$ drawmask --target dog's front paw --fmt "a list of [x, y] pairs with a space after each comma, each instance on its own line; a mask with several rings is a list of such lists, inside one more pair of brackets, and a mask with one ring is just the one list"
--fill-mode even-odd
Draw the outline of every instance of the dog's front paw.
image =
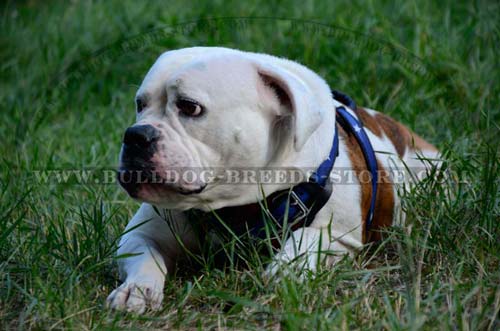
[[148, 307], [154, 310], [159, 310], [163, 299], [163, 284], [131, 282], [126, 281], [119, 287], [114, 290], [107, 298], [107, 304], [110, 308], [118, 310], [125, 310], [129, 312], [134, 312], [140, 314], [144, 313]]

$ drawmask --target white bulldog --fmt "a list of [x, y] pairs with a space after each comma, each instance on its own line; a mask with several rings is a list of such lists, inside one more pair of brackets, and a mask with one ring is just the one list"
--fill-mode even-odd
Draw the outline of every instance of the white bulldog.
[[[361, 108], [352, 109], [332, 98], [330, 87], [319, 75], [296, 62], [268, 55], [215, 47], [193, 47], [163, 53], [147, 74], [136, 95], [137, 123], [126, 131], [120, 158], [120, 183], [130, 195], [143, 203], [128, 225], [119, 245], [118, 254], [136, 254], [119, 260], [120, 275], [125, 282], [108, 296], [109, 307], [142, 313], [148, 307], [158, 309], [162, 303], [165, 278], [185, 249], [197, 250], [199, 241], [185, 214], [185, 210], [198, 209], [206, 212], [229, 206], [238, 206], [257, 202], [273, 192], [290, 188], [290, 183], [277, 182], [264, 185], [229, 183], [216, 180], [224, 169], [255, 168], [289, 168], [305, 173], [318, 167], [329, 155], [335, 131], [339, 130], [339, 147], [333, 170], [352, 169], [355, 175], [352, 183], [334, 185], [332, 194], [309, 226], [296, 229], [285, 242], [269, 267], [270, 274], [280, 265], [302, 255], [308, 269], [315, 269], [319, 252], [352, 253], [368, 242], [380, 239], [379, 228], [393, 224], [400, 216], [397, 188], [388, 177], [380, 177], [373, 223], [369, 231], [364, 225], [370, 202], [371, 184], [360, 177], [367, 167], [360, 148], [353, 137], [336, 124], [336, 107], [343, 106], [363, 123], [376, 154], [379, 171], [389, 169], [404, 162], [410, 168], [428, 166], [422, 158], [436, 159], [438, 150], [397, 122], [375, 111]], [[205, 180], [202, 175], [192, 179], [169, 177], [171, 169], [215, 169], [215, 180]], [[136, 175], [128, 175], [131, 170], [141, 170], [149, 180], [153, 172], [160, 177], [161, 183], [144, 182]]]

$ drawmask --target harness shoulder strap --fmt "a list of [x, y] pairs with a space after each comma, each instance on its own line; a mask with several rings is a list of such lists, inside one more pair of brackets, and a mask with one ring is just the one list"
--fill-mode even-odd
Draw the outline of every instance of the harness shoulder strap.
[[367, 231], [370, 228], [372, 223], [375, 209], [377, 189], [378, 189], [378, 165], [374, 150], [361, 122], [343, 107], [337, 107], [337, 122], [343, 127], [345, 131], [353, 134], [361, 149], [371, 176], [372, 191], [369, 211], [367, 215], [366, 222]]

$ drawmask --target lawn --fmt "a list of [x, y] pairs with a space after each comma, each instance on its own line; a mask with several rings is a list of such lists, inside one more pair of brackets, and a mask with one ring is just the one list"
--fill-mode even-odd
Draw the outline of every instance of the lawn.
[[[440, 330], [492, 330], [500, 328], [500, 64], [500, 5], [494, 1], [357, 1], [287, 2], [259, 1], [232, 3], [217, 1], [189, 5], [180, 1], [8, 1], [1, 4], [0, 35], [0, 198], [0, 326], [4, 329], [158, 329], [329, 330], [333, 329]], [[161, 311], [140, 316], [106, 310], [105, 298], [119, 284], [114, 253], [119, 236], [138, 205], [113, 183], [102, 184], [104, 170], [116, 168], [122, 133], [134, 120], [134, 94], [147, 70], [162, 51], [196, 45], [218, 45], [268, 53], [296, 60], [319, 72], [333, 88], [349, 93], [360, 105], [377, 109], [405, 123], [444, 151], [445, 166], [452, 175], [445, 183], [430, 180], [402, 198], [411, 231], [394, 227], [383, 242], [314, 275], [308, 273], [302, 281], [293, 273], [274, 283], [262, 278], [263, 265], [258, 257], [251, 258], [247, 267], [220, 269], [207, 262], [200, 270], [174, 275], [167, 280], [164, 305]], [[77, 178], [82, 169], [90, 171], [90, 179]]]

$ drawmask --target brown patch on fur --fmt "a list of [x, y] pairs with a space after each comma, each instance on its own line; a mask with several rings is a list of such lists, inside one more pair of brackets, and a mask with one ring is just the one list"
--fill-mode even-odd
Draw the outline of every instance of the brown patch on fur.
[[392, 225], [394, 215], [395, 199], [394, 188], [393, 183], [390, 177], [390, 172], [388, 171], [378, 162], [378, 175], [377, 198], [375, 204], [375, 214], [370, 229], [364, 238], [365, 243], [382, 240], [382, 235], [381, 230]]
[[382, 130], [378, 123], [376, 119], [363, 108], [358, 107], [355, 111], [358, 117], [361, 121], [364, 127], [368, 128], [374, 134], [379, 137], [382, 137]]
[[390, 140], [394, 146], [399, 156], [403, 157], [407, 149], [418, 150], [424, 150], [437, 151], [436, 147], [429, 143], [402, 124], [393, 119], [385, 114], [379, 113], [373, 116], [363, 108], [357, 108], [355, 112], [365, 127], [379, 137], [382, 137], [384, 133]]
[[385, 134], [391, 141], [400, 157], [403, 157], [406, 151], [407, 147], [410, 147], [410, 131], [404, 126], [388, 116], [380, 113], [375, 116], [375, 117], [379, 124], [382, 128]]
[[367, 110], [361, 107], [357, 107], [354, 111], [364, 126], [377, 136], [381, 138], [384, 135], [390, 139], [400, 157], [403, 157], [407, 149], [418, 150], [438, 151], [436, 147], [426, 141], [421, 137], [413, 132], [405, 126], [385, 114], [377, 113], [374, 115], [370, 114]]
[[381, 234], [378, 230], [388, 226], [392, 225], [394, 210], [394, 205], [395, 201], [394, 196], [393, 184], [389, 176], [389, 172], [385, 170], [378, 161], [379, 173], [379, 182], [377, 190], [377, 197], [375, 206], [374, 215], [370, 231], [366, 231], [366, 220], [370, 206], [372, 193], [371, 182], [367, 165], [361, 149], [355, 137], [351, 134], [347, 134], [340, 125], [338, 126], [339, 134], [345, 142], [353, 169], [358, 179], [361, 192], [360, 202], [362, 222], [362, 242], [365, 243], [376, 241], [381, 239]]

